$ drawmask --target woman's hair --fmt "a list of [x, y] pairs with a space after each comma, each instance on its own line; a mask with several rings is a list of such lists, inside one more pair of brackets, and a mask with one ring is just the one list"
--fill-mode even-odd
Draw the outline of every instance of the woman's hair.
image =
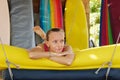
[[52, 32], [64, 32], [64, 30], [59, 28], [53, 28], [49, 30], [46, 34], [46, 39], [48, 42], [49, 38], [49, 34]]

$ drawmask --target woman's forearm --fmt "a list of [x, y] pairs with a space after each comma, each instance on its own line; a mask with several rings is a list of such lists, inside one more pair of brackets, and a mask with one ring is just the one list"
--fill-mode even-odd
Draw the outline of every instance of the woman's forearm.
[[30, 51], [29, 56], [31, 59], [36, 59], [45, 58], [49, 58], [50, 56], [49, 52], [31, 52]]
[[61, 64], [68, 65], [68, 66], [71, 65], [74, 60], [74, 54], [69, 54], [67, 55], [63, 56], [65, 55], [61, 56], [53, 56], [49, 58], [51, 60]]

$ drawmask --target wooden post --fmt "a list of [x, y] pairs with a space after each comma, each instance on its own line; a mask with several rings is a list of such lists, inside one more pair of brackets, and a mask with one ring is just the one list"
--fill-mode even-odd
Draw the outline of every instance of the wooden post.
[[90, 24], [89, 26], [90, 22], [89, 24], [90, 19], [89, 21], [90, 15], [90, 10], [89, 1], [91, 0], [82, 0], [85, 8], [87, 20], [88, 26], [89, 28]]
[[89, 28], [89, 22], [90, 14], [90, 10], [89, 1], [91, 0], [82, 0], [85, 8], [87, 20], [88, 26]]
[[[91, 0], [82, 0], [85, 8], [87, 21], [88, 27], [88, 35], [90, 32], [89, 33], [90, 30], [90, 10], [89, 1]], [[89, 34], [89, 36], [90, 36], [90, 35]]]

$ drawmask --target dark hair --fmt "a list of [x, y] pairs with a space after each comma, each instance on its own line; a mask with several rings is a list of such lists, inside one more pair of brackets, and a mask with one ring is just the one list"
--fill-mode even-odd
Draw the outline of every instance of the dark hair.
[[49, 30], [46, 34], [46, 39], [48, 42], [49, 38], [49, 34], [52, 32], [64, 32], [64, 30], [59, 28], [53, 28]]

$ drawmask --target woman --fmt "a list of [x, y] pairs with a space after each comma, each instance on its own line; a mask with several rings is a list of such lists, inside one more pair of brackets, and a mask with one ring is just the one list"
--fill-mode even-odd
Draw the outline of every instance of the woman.
[[36, 47], [30, 50], [29, 51], [29, 55], [31, 59], [47, 58], [58, 63], [66, 65], [71, 65], [74, 59], [74, 54], [71, 47], [67, 45], [65, 45], [64, 40], [65, 37], [64, 32], [62, 29], [57, 28], [53, 28], [46, 33], [48, 34], [45, 34], [39, 26], [35, 26], [33, 30], [45, 40], [42, 44], [40, 44]]

